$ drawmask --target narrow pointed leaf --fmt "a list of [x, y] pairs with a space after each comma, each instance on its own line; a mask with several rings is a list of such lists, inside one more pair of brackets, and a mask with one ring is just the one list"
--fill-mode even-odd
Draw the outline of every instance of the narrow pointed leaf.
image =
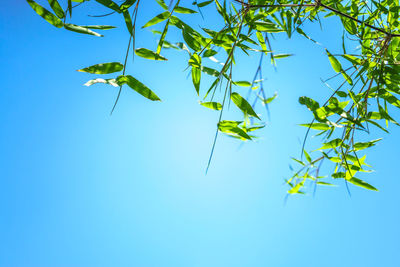
[[174, 12], [185, 14], [190, 14], [197, 13], [197, 12], [191, 9], [183, 7], [178, 6], [174, 8]]
[[159, 97], [145, 85], [133, 77], [129, 75], [124, 76], [122, 75], [117, 78], [117, 81], [120, 86], [121, 85], [126, 84], [131, 88], [143, 96], [150, 100], [155, 101], [161, 101]]
[[140, 48], [135, 50], [135, 54], [141, 57], [152, 60], [168, 60], [155, 52], [145, 48]]
[[216, 110], [220, 110], [222, 109], [222, 105], [220, 103], [216, 102], [200, 102], [201, 105], [210, 109]]
[[371, 185], [367, 183], [366, 182], [354, 177], [350, 178], [352, 179], [348, 179], [349, 182], [355, 185], [369, 190], [378, 191], [378, 189], [377, 189]]
[[123, 70], [123, 66], [121, 63], [117, 62], [113, 62], [109, 63], [106, 63], [98, 64], [85, 68], [78, 70], [80, 72], [85, 72], [95, 74], [106, 74], [118, 72]]
[[326, 51], [326, 52], [328, 56], [328, 57], [333, 69], [337, 72], [340, 72], [342, 69], [342, 67], [339, 61], [327, 50]]
[[61, 19], [65, 17], [65, 14], [62, 8], [57, 0], [48, 0], [49, 3], [53, 11], [55, 12], [56, 16], [60, 18]]
[[121, 11], [120, 7], [116, 3], [111, 0], [95, 0], [99, 3], [110, 9], [111, 9], [119, 13], [121, 13]]
[[165, 20], [170, 16], [170, 12], [168, 11], [166, 11], [156, 16], [150, 20], [143, 26], [141, 27], [144, 28], [149, 27], [157, 24]]
[[234, 91], [231, 95], [231, 98], [232, 100], [235, 104], [243, 113], [257, 118], [260, 119], [251, 106], [244, 98], [237, 93], [235, 92]]
[[93, 35], [98, 37], [102, 37], [104, 36], [100, 34], [89, 29], [85, 27], [73, 24], [66, 23], [65, 25], [64, 23], [64, 28], [70, 31], [73, 31], [79, 33]]
[[63, 23], [60, 19], [49, 11], [38, 4], [35, 1], [31, 0], [27, 0], [28, 4], [31, 6], [34, 11], [48, 22], [54, 26], [58, 28], [62, 28], [64, 24]]

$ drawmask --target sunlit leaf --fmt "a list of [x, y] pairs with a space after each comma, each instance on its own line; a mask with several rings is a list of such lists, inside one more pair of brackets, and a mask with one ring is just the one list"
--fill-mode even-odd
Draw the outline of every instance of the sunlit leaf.
[[369, 190], [378, 191], [378, 189], [377, 189], [371, 185], [367, 183], [366, 182], [354, 177], [350, 178], [352, 179], [348, 179], [349, 182], [355, 185]]
[[63, 27], [64, 23], [56, 16], [49, 11], [38, 4], [35, 1], [31, 0], [27, 0], [28, 4], [31, 6], [34, 11], [48, 22], [54, 26], [58, 28], [59, 28]]
[[123, 66], [121, 63], [117, 62], [112, 62], [110, 63], [106, 63], [98, 64], [78, 70], [80, 72], [85, 72], [95, 74], [106, 74], [118, 72], [123, 70]]
[[152, 60], [168, 60], [160, 55], [159, 55], [155, 52], [145, 48], [140, 48], [135, 50], [135, 54], [141, 57]]
[[162, 12], [164, 13], [159, 14], [147, 22], [142, 28], [144, 28], [152, 26], [157, 24], [165, 20], [170, 16], [170, 12], [168, 11]]
[[65, 14], [62, 8], [57, 0], [48, 0], [49, 3], [52, 9], [55, 13], [57, 16], [58, 17], [61, 19], [65, 17]]
[[152, 91], [146, 86], [142, 83], [130, 75], [124, 75], [126, 76], [120, 75], [117, 79], [118, 84], [121, 85], [126, 84], [131, 88], [143, 96], [150, 100], [155, 101], [161, 101], [159, 97]]
[[100, 34], [91, 30], [90, 29], [83, 26], [81, 26], [73, 24], [66, 23], [65, 25], [64, 23], [64, 28], [67, 30], [75, 32], [84, 34], [93, 35], [98, 37], [102, 37], [104, 36]]
[[222, 105], [220, 103], [216, 102], [200, 102], [201, 105], [210, 109], [216, 110], [220, 110], [222, 109]]
[[243, 113], [257, 118], [260, 119], [251, 106], [244, 98], [237, 93], [235, 92], [234, 91], [231, 95], [231, 98], [232, 100], [235, 104]]

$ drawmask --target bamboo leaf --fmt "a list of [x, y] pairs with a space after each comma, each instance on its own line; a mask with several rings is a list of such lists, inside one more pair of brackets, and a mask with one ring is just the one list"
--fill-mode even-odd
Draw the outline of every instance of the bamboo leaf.
[[54, 26], [58, 28], [62, 28], [64, 24], [60, 19], [49, 11], [38, 4], [35, 1], [31, 0], [27, 0], [28, 4], [31, 6], [34, 11], [48, 22]]
[[78, 70], [80, 72], [85, 72], [95, 74], [106, 74], [118, 72], [123, 70], [123, 66], [121, 63], [117, 62], [112, 62], [110, 63], [103, 63], [94, 65]]
[[259, 119], [260, 119], [258, 115], [255, 112], [250, 104], [241, 96], [238, 93], [234, 92], [231, 94], [231, 98], [232, 100], [235, 104], [244, 114], [255, 117]]
[[143, 26], [141, 27], [144, 28], [149, 27], [157, 24], [165, 20], [170, 16], [170, 12], [168, 11], [162, 12], [164, 13], [159, 14], [150, 20]]
[[167, 60], [167, 59], [160, 55], [155, 52], [145, 48], [139, 48], [135, 50], [135, 54], [141, 57], [152, 60]]
[[102, 37], [104, 36], [87, 28], [86, 27], [73, 24], [66, 23], [65, 25], [64, 23], [64, 27], [66, 30], [73, 31], [79, 33], [93, 35], [98, 37]]
[[53, 11], [55, 12], [56, 16], [60, 18], [61, 19], [63, 19], [65, 16], [65, 14], [62, 8], [57, 0], [48, 0], [49, 3]]
[[117, 79], [118, 84], [121, 85], [126, 84], [131, 88], [143, 96], [150, 100], [155, 101], [161, 101], [159, 97], [145, 85], [133, 77], [129, 75], [124, 75], [126, 76], [120, 75]]

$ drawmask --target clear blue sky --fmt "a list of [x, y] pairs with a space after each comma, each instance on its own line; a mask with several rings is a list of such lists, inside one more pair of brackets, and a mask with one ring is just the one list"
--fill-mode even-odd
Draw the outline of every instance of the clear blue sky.
[[[306, 94], [323, 100], [329, 91], [318, 79], [328, 77], [332, 71], [323, 49], [300, 37], [289, 40], [280, 37], [273, 43], [276, 50], [297, 54], [279, 62], [277, 72], [267, 66], [264, 74], [269, 78], [265, 84], [269, 95], [278, 90], [279, 98], [270, 106], [271, 117], [259, 140], [240, 147], [238, 141], [222, 136], [218, 141], [214, 158], [208, 176], [204, 174], [214, 134], [218, 114], [200, 106], [191, 82], [182, 71], [186, 66], [184, 53], [165, 51], [169, 63], [156, 63], [138, 59], [127, 71], [151, 87], [163, 101], [157, 103], [148, 101], [131, 90], [125, 88], [113, 117], [108, 115], [118, 90], [110, 86], [96, 85], [89, 88], [81, 85], [93, 77], [74, 70], [97, 63], [122, 60], [128, 37], [119, 16], [96, 20], [100, 24], [112, 23], [123, 28], [106, 32], [102, 39], [57, 29], [44, 21], [22, 0], [3, 1], [0, 10], [0, 69], [2, 76], [0, 95], [0, 238], [0, 267], [34, 267], [83, 266], [88, 267], [129, 266], [218, 267], [251, 266], [352, 267], [399, 266], [398, 259], [400, 233], [398, 155], [400, 130], [391, 126], [392, 135], [383, 135], [384, 141], [369, 151], [368, 161], [377, 171], [363, 178], [380, 189], [379, 193], [351, 187], [352, 197], [348, 195], [342, 182], [335, 188], [319, 188], [315, 195], [293, 197], [284, 205], [286, 189], [283, 179], [291, 173], [289, 169], [290, 157], [300, 154], [300, 143], [305, 131], [296, 124], [308, 122], [310, 115], [297, 101], [298, 97]], [[340, 51], [340, 31], [331, 17], [320, 32], [319, 25], [307, 26], [310, 34], [332, 50]], [[236, 73], [238, 78], [252, 77], [258, 57], [240, 59], [241, 65]], [[152, 1], [146, 0], [139, 15], [139, 26], [161, 11]], [[156, 38], [146, 31], [139, 31], [138, 46], [155, 47]], [[77, 8], [74, 22], [78, 24], [94, 24], [94, 20], [86, 17]], [[103, 9], [93, 8], [91, 14], [100, 14]], [[237, 114], [232, 111], [230, 119]]]

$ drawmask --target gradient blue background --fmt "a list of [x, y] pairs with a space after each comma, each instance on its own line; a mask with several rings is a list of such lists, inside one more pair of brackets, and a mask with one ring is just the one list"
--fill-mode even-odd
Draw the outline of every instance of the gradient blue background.
[[[385, 140], [369, 151], [367, 162], [373, 165], [377, 172], [361, 177], [380, 189], [378, 193], [352, 187], [350, 198], [343, 183], [333, 188], [319, 187], [315, 195], [293, 197], [284, 205], [286, 187], [282, 181], [292, 173], [289, 169], [290, 157], [299, 155], [304, 129], [296, 125], [310, 120], [310, 115], [296, 100], [304, 94], [324, 100], [329, 91], [318, 79], [333, 74], [322, 46], [340, 52], [340, 30], [335, 19], [327, 19], [322, 32], [316, 23], [305, 28], [324, 45], [319, 47], [302, 37], [295, 36], [291, 41], [281, 37], [272, 43], [278, 51], [295, 53], [295, 57], [280, 60], [277, 71], [265, 64], [266, 86], [268, 94], [278, 91], [280, 97], [270, 105], [271, 117], [259, 140], [240, 146], [237, 140], [220, 136], [208, 176], [204, 174], [219, 114], [200, 106], [191, 82], [184, 71], [186, 56], [183, 52], [164, 51], [169, 63], [156, 63], [136, 58], [127, 71], [152, 88], [164, 102], [158, 103], [148, 101], [130, 89], [125, 88], [114, 115], [108, 116], [118, 89], [97, 84], [89, 88], [81, 85], [93, 76], [73, 71], [100, 62], [123, 61], [128, 36], [119, 15], [95, 20], [85, 16], [84, 9], [76, 8], [74, 22], [78, 24], [116, 24], [121, 28], [103, 33], [107, 36], [101, 39], [57, 29], [44, 21], [22, 0], [8, 0], [0, 5], [0, 65], [1, 79], [0, 102], [0, 266], [14, 267], [103, 266], [276, 266], [335, 267], [400, 266], [398, 256], [400, 249], [398, 174], [399, 129], [391, 126], [391, 135], [381, 134]], [[238, 79], [252, 77], [259, 57], [243, 58], [236, 72]], [[145, 0], [140, 11], [138, 24], [142, 25], [161, 10], [153, 1]], [[155, 47], [156, 37], [147, 31], [139, 31], [137, 46]], [[99, 5], [91, 5], [91, 15], [105, 12]], [[240, 119], [232, 107], [226, 119]]]

